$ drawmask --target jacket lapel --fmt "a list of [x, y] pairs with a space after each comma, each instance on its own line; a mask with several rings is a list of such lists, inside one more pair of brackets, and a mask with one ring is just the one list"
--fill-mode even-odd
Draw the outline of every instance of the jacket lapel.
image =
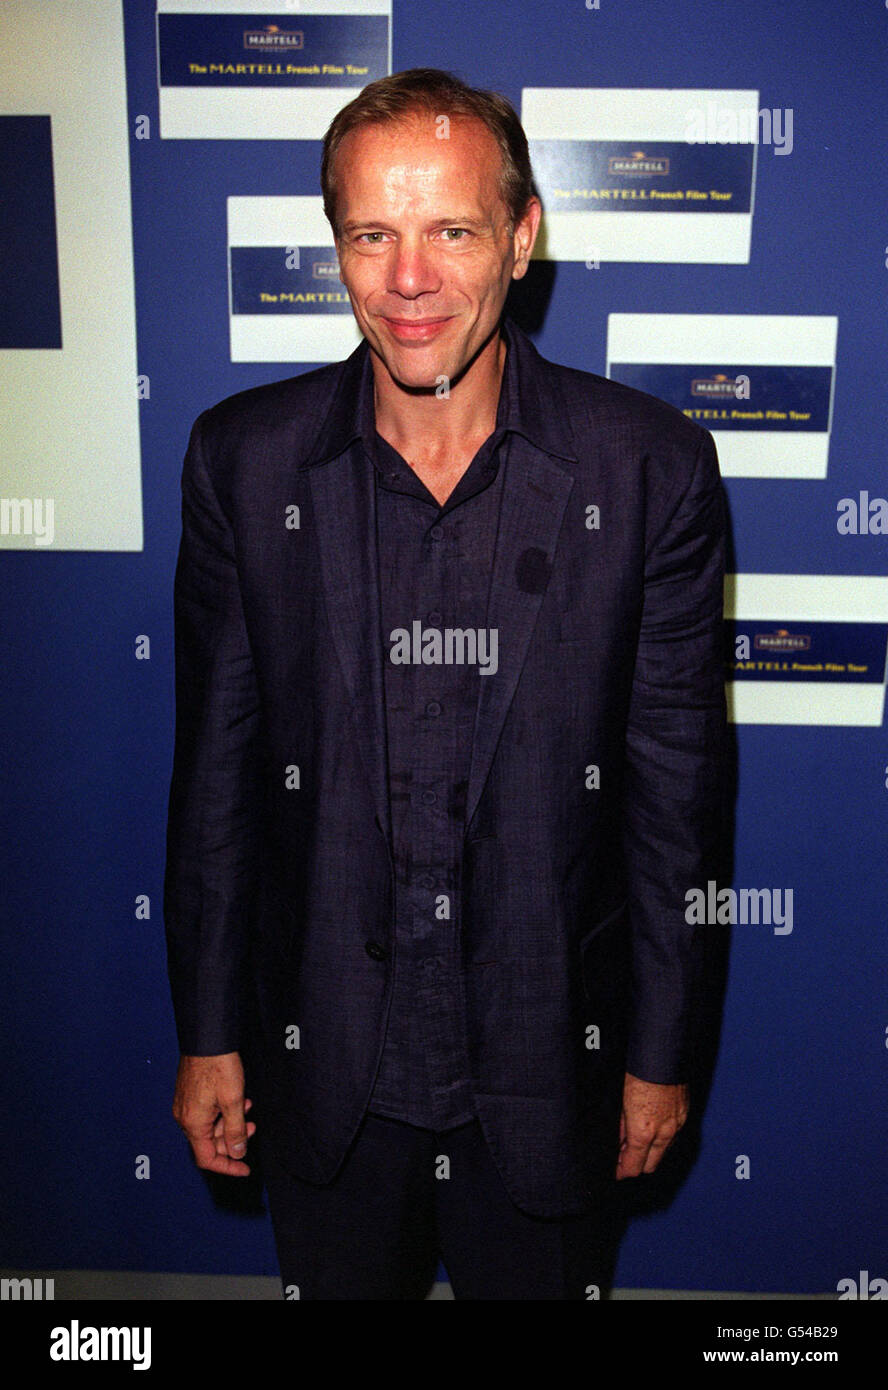
[[352, 706], [352, 719], [373, 796], [379, 825], [391, 846], [383, 672], [383, 656], [378, 577], [376, 516], [373, 471], [358, 442], [338, 458], [309, 472], [318, 538], [324, 596], [334, 642]]
[[488, 776], [501, 730], [515, 691], [548, 582], [567, 499], [575, 480], [570, 473], [522, 436], [514, 433], [508, 439], [497, 544], [491, 578], [486, 627], [497, 632], [498, 666], [494, 675], [478, 676], [479, 690], [466, 809], [466, 828], [470, 824]]

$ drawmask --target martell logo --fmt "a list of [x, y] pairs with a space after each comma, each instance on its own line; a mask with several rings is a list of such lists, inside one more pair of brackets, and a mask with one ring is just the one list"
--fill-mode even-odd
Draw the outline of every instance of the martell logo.
[[338, 263], [335, 261], [313, 262], [312, 267], [312, 274], [313, 278], [323, 279], [334, 278], [338, 276], [339, 268]]
[[737, 379], [723, 374], [715, 374], [710, 378], [692, 378], [691, 389], [691, 396], [721, 399], [719, 398], [737, 397]]
[[244, 32], [244, 47], [248, 50], [268, 53], [289, 50], [301, 50], [304, 46], [304, 33], [300, 31], [285, 31], [272, 23], [260, 30], [249, 30]]
[[634, 151], [629, 155], [608, 157], [608, 175], [636, 176], [667, 175], [670, 169], [670, 161], [668, 157], [649, 157], [642, 151]]
[[787, 629], [779, 629], [772, 633], [756, 633], [754, 639], [754, 646], [756, 650], [762, 650], [771, 653], [782, 653], [804, 651], [810, 650], [811, 644], [811, 636], [806, 634], [791, 634]]

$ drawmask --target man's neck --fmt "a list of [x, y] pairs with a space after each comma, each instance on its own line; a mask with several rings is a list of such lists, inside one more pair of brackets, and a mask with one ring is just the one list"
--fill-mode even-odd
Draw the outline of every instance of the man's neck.
[[494, 431], [507, 349], [501, 333], [497, 329], [456, 383], [449, 385], [449, 396], [438, 396], [433, 388], [427, 392], [410, 392], [395, 382], [377, 355], [373, 353], [375, 425], [377, 432], [412, 465], [449, 466], [461, 458], [471, 459], [482, 442]]

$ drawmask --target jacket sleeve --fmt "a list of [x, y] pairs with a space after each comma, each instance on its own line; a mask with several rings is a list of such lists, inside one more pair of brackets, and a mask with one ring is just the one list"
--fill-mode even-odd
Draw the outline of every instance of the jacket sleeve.
[[249, 913], [255, 876], [259, 809], [258, 743], [259, 699], [242, 607], [232, 529], [208, 471], [204, 440], [208, 411], [193, 425], [182, 471], [182, 531], [174, 582], [176, 728], [167, 831], [164, 910], [169, 975], [180, 1050], [186, 1055], [212, 1055], [239, 1050], [239, 1016]]
[[627, 869], [632, 955], [632, 1001], [627, 1070], [641, 1079], [666, 1084], [686, 1083], [694, 1041], [695, 1007], [703, 962], [703, 930], [686, 922], [687, 889], [705, 886], [718, 850], [726, 734], [723, 629], [726, 508], [714, 441], [704, 430], [689, 481], [647, 545], [644, 600], [627, 731], [623, 813], [623, 849]]

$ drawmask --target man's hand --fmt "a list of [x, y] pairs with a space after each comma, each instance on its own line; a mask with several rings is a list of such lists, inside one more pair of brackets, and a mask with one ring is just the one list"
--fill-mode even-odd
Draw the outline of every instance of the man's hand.
[[620, 1127], [620, 1144], [616, 1172], [617, 1179], [654, 1172], [664, 1153], [684, 1124], [688, 1114], [689, 1098], [687, 1085], [671, 1085], [645, 1082], [627, 1072], [624, 1080], [623, 1103]]
[[172, 1114], [184, 1131], [191, 1145], [198, 1167], [229, 1176], [247, 1176], [251, 1168], [241, 1160], [246, 1152], [247, 1140], [256, 1130], [255, 1122], [245, 1122], [245, 1115], [253, 1103], [244, 1097], [244, 1074], [239, 1052], [212, 1056], [182, 1056], [179, 1063]]

